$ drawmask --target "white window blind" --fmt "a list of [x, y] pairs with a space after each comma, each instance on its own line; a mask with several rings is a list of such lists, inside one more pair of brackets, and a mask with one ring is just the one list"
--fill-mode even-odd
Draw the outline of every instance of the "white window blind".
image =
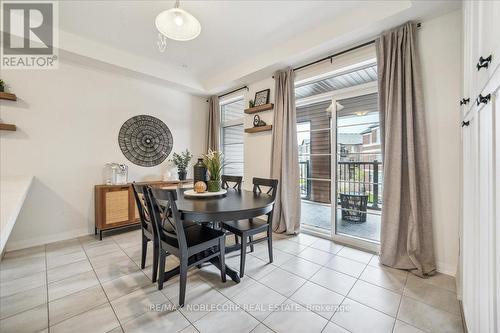
[[244, 113], [244, 100], [242, 96], [220, 102], [221, 114], [221, 148], [224, 155], [226, 165], [224, 168], [223, 173], [227, 175], [243, 176], [244, 164], [244, 150], [243, 139], [244, 129], [243, 125]]

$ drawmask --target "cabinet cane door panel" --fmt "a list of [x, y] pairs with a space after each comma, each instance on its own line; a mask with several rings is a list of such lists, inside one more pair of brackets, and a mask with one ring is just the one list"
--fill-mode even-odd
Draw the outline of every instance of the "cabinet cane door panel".
[[105, 212], [105, 225], [113, 224], [128, 221], [129, 219], [129, 192], [128, 188], [123, 190], [106, 192], [104, 200], [106, 209]]

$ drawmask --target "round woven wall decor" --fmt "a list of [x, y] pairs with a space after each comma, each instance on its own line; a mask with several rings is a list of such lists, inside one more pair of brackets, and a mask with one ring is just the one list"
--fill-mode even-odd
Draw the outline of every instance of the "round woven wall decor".
[[157, 118], [147, 115], [138, 115], [127, 120], [122, 126], [119, 132], [118, 139], [120, 149], [128, 160], [133, 163], [140, 166], [150, 167], [155, 166], [163, 162], [171, 152], [173, 144], [173, 137], [167, 125]]

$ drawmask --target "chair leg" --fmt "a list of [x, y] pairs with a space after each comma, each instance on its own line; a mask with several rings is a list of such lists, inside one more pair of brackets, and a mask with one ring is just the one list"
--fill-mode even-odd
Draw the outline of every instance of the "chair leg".
[[142, 239], [142, 245], [141, 262], [141, 269], [144, 269], [145, 267], [146, 258], [147, 254], [147, 246], [148, 240], [143, 234]]
[[221, 267], [220, 272], [221, 270], [221, 278], [222, 282], [226, 282], [226, 274], [225, 255], [225, 237], [221, 237], [219, 242], [220, 252], [219, 258]]
[[235, 243], [235, 244], [239, 244], [238, 236], [235, 234], [234, 233]]
[[187, 257], [182, 257], [180, 261], [180, 285], [179, 302], [179, 306], [182, 307], [184, 306], [186, 290], [187, 277], [188, 263]]
[[152, 282], [156, 282], [157, 281], [158, 271], [158, 267], [160, 266], [160, 270], [163, 270], [164, 272], [165, 263], [163, 263], [163, 267], [162, 265], [161, 267], [158, 262], [159, 260], [159, 244], [157, 244], [154, 240], [153, 242], [153, 255], [152, 274]]
[[273, 261], [273, 256], [272, 239], [272, 228], [273, 227], [269, 226], [267, 233], [268, 248], [269, 256], [269, 262], [272, 263]]
[[253, 237], [254, 236], [249, 236], [250, 246], [250, 252], [254, 252]]
[[[160, 269], [159, 273], [158, 282], [158, 288], [160, 291], [163, 287], [165, 272], [165, 270], [164, 269]], [[161, 267], [165, 267], [166, 255], [167, 254], [162, 251], [160, 254], [159, 262]]]
[[245, 260], [246, 254], [247, 241], [247, 237], [245, 233], [243, 233], [241, 237], [241, 243], [240, 262], [240, 277], [243, 277], [244, 275]]

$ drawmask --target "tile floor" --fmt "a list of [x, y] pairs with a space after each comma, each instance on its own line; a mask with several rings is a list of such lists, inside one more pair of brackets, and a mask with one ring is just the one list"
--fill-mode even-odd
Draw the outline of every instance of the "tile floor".
[[[248, 256], [245, 276], [240, 284], [222, 283], [217, 272], [210, 265], [190, 270], [185, 307], [177, 310], [178, 279], [169, 280], [160, 292], [151, 281], [151, 247], [145, 270], [140, 270], [140, 230], [135, 230], [106, 237], [102, 242], [91, 236], [6, 253], [0, 265], [0, 332], [43, 332], [184, 332], [321, 332], [325, 333], [342, 332], [463, 332], [458, 302], [456, 298], [454, 277], [440, 275], [424, 280], [402, 271], [381, 267], [376, 256], [304, 234], [293, 237], [276, 236], [274, 243], [275, 259], [273, 264], [267, 264], [267, 248], [263, 245], [256, 246], [255, 251]], [[235, 252], [227, 256], [228, 266], [239, 268], [239, 258]], [[167, 266], [174, 267], [178, 262], [168, 259]]]

